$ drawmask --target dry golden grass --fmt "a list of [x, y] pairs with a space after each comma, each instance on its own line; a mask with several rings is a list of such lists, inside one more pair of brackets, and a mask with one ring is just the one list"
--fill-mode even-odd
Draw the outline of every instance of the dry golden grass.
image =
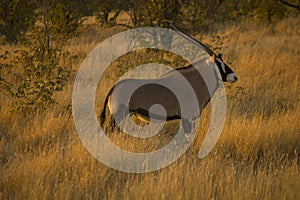
[[[224, 58], [232, 62], [231, 66], [238, 75], [239, 81], [233, 85], [226, 85], [228, 101], [227, 117], [221, 137], [211, 153], [201, 161], [197, 156], [206, 128], [199, 130], [199, 134], [185, 155], [171, 165], [159, 171], [143, 174], [131, 174], [120, 172], [105, 166], [92, 157], [87, 151], [77, 135], [71, 113], [66, 107], [71, 101], [72, 80], [64, 93], [58, 95], [60, 104], [29, 120], [16, 115], [9, 112], [8, 100], [2, 96], [0, 100], [0, 198], [35, 199], [66, 198], [85, 199], [270, 199], [300, 199], [300, 135], [299, 72], [299, 65], [298, 61], [300, 54], [299, 38], [300, 34], [300, 20], [290, 18], [267, 27], [247, 23], [223, 28], [216, 33], [220, 35], [227, 35], [230, 40], [225, 43]], [[68, 48], [79, 56], [71, 61], [73, 69], [77, 69], [88, 52], [100, 41], [118, 31], [113, 29], [101, 31], [90, 27], [82, 36], [73, 40]], [[135, 144], [130, 143], [122, 137], [117, 142], [125, 144], [132, 148]], [[207, 127], [207, 117], [205, 113], [200, 127]], [[166, 138], [154, 140], [154, 146], [165, 142]], [[142, 145], [147, 149], [148, 141], [143, 141]], [[211, 38], [206, 36], [207, 42]]]

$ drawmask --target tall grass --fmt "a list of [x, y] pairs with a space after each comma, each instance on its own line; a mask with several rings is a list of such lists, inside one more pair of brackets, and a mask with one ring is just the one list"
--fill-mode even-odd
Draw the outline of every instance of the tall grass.
[[[300, 144], [299, 65], [298, 61], [300, 53], [299, 38], [300, 19], [289, 18], [272, 25], [264, 26], [247, 23], [225, 27], [213, 33], [228, 37], [223, 49], [224, 59], [230, 62], [239, 79], [234, 85], [226, 84], [228, 102], [227, 117], [221, 137], [211, 153], [201, 160], [197, 157], [207, 125], [209, 113], [204, 114], [197, 137], [190, 148], [179, 160], [167, 167], [158, 171], [144, 174], [130, 174], [117, 171], [102, 164], [89, 154], [77, 135], [69, 107], [73, 81], [71, 81], [65, 92], [58, 96], [60, 104], [48, 109], [45, 113], [38, 114], [30, 120], [9, 112], [8, 101], [5, 97], [1, 97], [0, 136], [0, 198], [34, 199], [65, 198], [86, 199], [143, 199], [300, 199]], [[92, 26], [82, 36], [74, 39], [68, 48], [77, 55], [70, 63], [76, 71], [80, 64], [89, 51], [100, 41], [113, 34], [118, 30], [95, 30]], [[122, 135], [114, 142], [130, 149], [141, 146], [146, 150], [149, 145], [146, 140], [139, 141], [131, 140]], [[156, 148], [168, 141], [168, 137], [154, 138], [151, 144]], [[173, 121], [167, 127], [170, 133], [177, 125]], [[209, 42], [212, 36], [206, 35], [203, 40]]]

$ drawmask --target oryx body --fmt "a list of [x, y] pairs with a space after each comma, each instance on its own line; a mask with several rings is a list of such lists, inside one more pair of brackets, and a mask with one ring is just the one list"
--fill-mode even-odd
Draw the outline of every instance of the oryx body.
[[[191, 121], [200, 115], [201, 110], [205, 107], [219, 86], [219, 81], [224, 81], [235, 82], [237, 79], [235, 74], [227, 65], [223, 63], [221, 56], [215, 58], [215, 54], [212, 58], [206, 58], [199, 61], [186, 67], [180, 68], [170, 72], [158, 79], [126, 79], [119, 82], [112, 88], [106, 98], [104, 108], [101, 117], [103, 121], [105, 117], [106, 104], [116, 120], [120, 120], [128, 114], [136, 114], [148, 120], [150, 116], [159, 120], [163, 120], [182, 119], [184, 131], [187, 133], [191, 131], [192, 125]], [[186, 96], [184, 102], [179, 102], [178, 98], [175, 93], [164, 85], [173, 85], [176, 87], [176, 91], [180, 91], [181, 95]], [[161, 113], [151, 109], [151, 107], [156, 104], [160, 105], [164, 108], [166, 116], [163, 116]], [[193, 95], [186, 87], [186, 84], [177, 84], [182, 75], [187, 81], [193, 91]], [[187, 104], [184, 110], [185, 114], [182, 113], [181, 103]], [[195, 97], [199, 112], [195, 107], [196, 106], [191, 104], [195, 103]], [[129, 99], [128, 92], [133, 91]]]

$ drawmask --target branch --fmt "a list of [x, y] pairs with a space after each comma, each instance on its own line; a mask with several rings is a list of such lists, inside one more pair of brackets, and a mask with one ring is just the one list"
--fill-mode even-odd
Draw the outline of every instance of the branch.
[[116, 23], [115, 26], [119, 26], [129, 28], [127, 29], [132, 29], [135, 27], [128, 25], [130, 24]]
[[299, 5], [295, 5], [288, 2], [284, 0], [277, 0], [284, 4], [290, 7], [295, 8], [300, 11], [300, 3]]

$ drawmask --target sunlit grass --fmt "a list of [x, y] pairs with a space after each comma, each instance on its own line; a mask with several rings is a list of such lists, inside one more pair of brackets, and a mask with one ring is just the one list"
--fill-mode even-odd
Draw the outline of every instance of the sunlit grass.
[[[66, 91], [59, 94], [58, 98], [60, 103], [50, 108], [44, 113], [36, 115], [31, 120], [9, 112], [9, 100], [1, 96], [0, 118], [0, 198], [36, 199], [53, 197], [63, 199], [69, 198], [84, 199], [203, 199], [300, 199], [300, 178], [299, 174], [300, 160], [300, 152], [299, 59], [300, 52], [299, 37], [300, 19], [287, 19], [267, 27], [251, 24], [228, 26], [216, 33], [220, 35], [226, 35], [230, 39], [223, 45], [229, 47], [223, 49], [224, 59], [231, 62], [232, 69], [237, 73], [239, 80], [234, 84], [226, 84], [228, 105], [227, 116], [222, 134], [217, 144], [209, 155], [201, 160], [197, 156], [209, 121], [207, 109], [203, 114], [197, 137], [187, 152], [178, 161], [160, 171], [143, 174], [130, 174], [117, 171], [100, 163], [89, 154], [78, 137], [68, 104], [71, 104], [72, 79]], [[79, 56], [70, 61], [74, 70], [78, 69], [80, 64], [89, 51], [99, 42], [117, 31], [108, 29], [103, 32], [96, 30], [97, 34], [88, 31], [81, 37], [74, 39], [68, 48]], [[147, 140], [136, 140], [120, 134], [114, 142], [131, 150], [137, 147], [139, 151], [158, 148], [170, 140], [167, 133], [152, 140], [150, 145]], [[176, 126], [176, 122], [170, 122], [165, 129], [170, 132]], [[106, 92], [110, 89], [99, 86]], [[204, 39], [210, 41], [208, 34]], [[102, 99], [97, 106], [102, 106]]]

